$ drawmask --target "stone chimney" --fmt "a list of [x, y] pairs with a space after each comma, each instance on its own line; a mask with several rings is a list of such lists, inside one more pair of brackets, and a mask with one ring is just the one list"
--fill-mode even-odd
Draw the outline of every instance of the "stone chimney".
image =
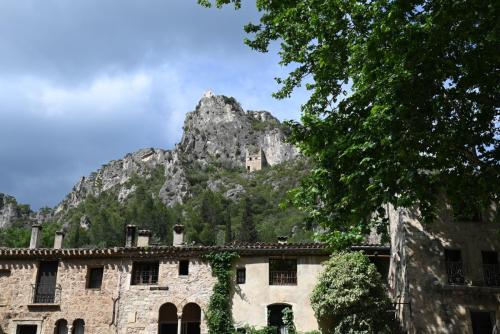
[[137, 247], [148, 247], [149, 245], [151, 235], [151, 231], [149, 230], [139, 230], [138, 233], [137, 243]]
[[40, 248], [41, 236], [42, 225], [37, 223], [32, 225], [32, 229], [31, 234], [30, 244], [29, 248], [32, 249]]
[[126, 228], [126, 240], [125, 247], [135, 247], [135, 241], [137, 227], [134, 225], [127, 225]]
[[279, 236], [277, 237], [278, 243], [279, 244], [287, 244], [288, 242], [288, 237], [286, 236]]
[[184, 229], [185, 229], [184, 225], [179, 224], [175, 224], [173, 230], [174, 230], [173, 237], [173, 246], [178, 246], [176, 247], [183, 246], [184, 242]]
[[56, 231], [55, 233], [54, 244], [53, 248], [56, 249], [62, 249], [63, 247], [63, 243], [65, 235], [65, 232], [61, 230], [62, 231]]

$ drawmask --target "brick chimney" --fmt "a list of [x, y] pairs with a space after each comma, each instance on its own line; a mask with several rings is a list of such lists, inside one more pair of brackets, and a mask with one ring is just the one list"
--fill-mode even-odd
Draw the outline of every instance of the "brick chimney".
[[53, 248], [56, 249], [62, 249], [63, 247], [63, 243], [65, 235], [65, 232], [61, 230], [55, 232], [54, 244]]
[[173, 230], [173, 246], [178, 246], [176, 247], [183, 246], [184, 242], [184, 229], [185, 229], [184, 225], [179, 224], [175, 224]]
[[139, 230], [138, 233], [137, 243], [137, 247], [148, 247], [149, 245], [151, 235], [151, 231], [149, 230]]
[[134, 247], [136, 246], [135, 241], [136, 243], [135, 237], [136, 239], [136, 232], [137, 228], [136, 225], [127, 225], [126, 228], [126, 240], [125, 247]]
[[41, 236], [42, 225], [37, 223], [32, 225], [32, 229], [31, 234], [30, 244], [29, 248], [32, 249], [40, 248]]

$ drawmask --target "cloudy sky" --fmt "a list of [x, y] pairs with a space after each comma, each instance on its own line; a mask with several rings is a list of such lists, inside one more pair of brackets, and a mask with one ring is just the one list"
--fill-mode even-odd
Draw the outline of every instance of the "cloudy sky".
[[276, 101], [270, 95], [277, 87], [273, 78], [284, 74], [287, 70], [279, 66], [276, 52], [265, 54], [256, 53], [243, 44], [243, 25], [259, 17], [250, 0], [238, 12], [230, 7], [221, 10], [200, 8], [193, 0], [4, 0], [0, 4], [0, 192], [15, 196], [19, 202], [31, 204], [33, 208], [56, 205], [80, 178], [107, 162], [144, 147], [172, 148], [180, 139], [184, 114], [193, 109], [204, 91], [211, 88], [215, 93], [236, 97], [245, 109], [268, 110], [281, 119], [297, 118], [300, 104], [306, 96], [302, 90], [286, 101]]

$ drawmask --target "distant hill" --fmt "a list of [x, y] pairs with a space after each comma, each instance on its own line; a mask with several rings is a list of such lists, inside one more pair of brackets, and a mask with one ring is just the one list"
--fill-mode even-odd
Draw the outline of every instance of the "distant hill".
[[[127, 154], [123, 159], [111, 161], [86, 177], [82, 177], [69, 194], [53, 209], [46, 208], [38, 212], [31, 211], [27, 205], [19, 205], [12, 196], [0, 195], [0, 240], [0, 246], [22, 246], [29, 237], [27, 228], [33, 220], [45, 223], [44, 242], [50, 246], [53, 231], [62, 227], [69, 233], [65, 242], [74, 247], [123, 245], [123, 225], [134, 223], [142, 228], [152, 229], [157, 243], [166, 243], [170, 241], [172, 225], [179, 222], [187, 226], [187, 237], [191, 242], [209, 244], [226, 242], [236, 239], [246, 241], [274, 241], [278, 235], [287, 235], [296, 240], [310, 240], [313, 228], [305, 223], [303, 214], [294, 208], [280, 208], [288, 190], [298, 185], [299, 178], [309, 171], [308, 163], [299, 153], [297, 149], [286, 142], [287, 128], [267, 111], [245, 111], [233, 97], [217, 96], [207, 91], [198, 103], [195, 110], [186, 114], [181, 141], [171, 150], [150, 148]], [[245, 157], [247, 151], [253, 152], [261, 149], [268, 165], [261, 170], [249, 173], [245, 170]], [[247, 240], [249, 235], [256, 235], [257, 240]], [[248, 233], [248, 228], [256, 230], [256, 234]]]

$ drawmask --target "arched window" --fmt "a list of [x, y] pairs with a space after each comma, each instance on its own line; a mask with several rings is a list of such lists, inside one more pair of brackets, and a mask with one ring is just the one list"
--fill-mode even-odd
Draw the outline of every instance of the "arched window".
[[159, 312], [159, 327], [158, 334], [177, 334], [178, 318], [177, 313], [177, 309], [175, 305], [171, 303], [165, 303], [160, 307]]
[[268, 325], [277, 328], [276, 334], [288, 334], [288, 330], [283, 321], [283, 311], [288, 308], [292, 310], [292, 306], [288, 304], [273, 304], [267, 306], [268, 320]]
[[54, 333], [57, 334], [68, 334], [68, 325], [66, 320], [64, 319], [59, 319], [55, 324], [55, 328]]
[[201, 314], [201, 308], [195, 303], [189, 303], [184, 306], [182, 313], [182, 329], [181, 334], [200, 334]]
[[84, 334], [85, 323], [84, 320], [80, 319], [76, 319], [73, 323], [73, 327], [72, 334]]

